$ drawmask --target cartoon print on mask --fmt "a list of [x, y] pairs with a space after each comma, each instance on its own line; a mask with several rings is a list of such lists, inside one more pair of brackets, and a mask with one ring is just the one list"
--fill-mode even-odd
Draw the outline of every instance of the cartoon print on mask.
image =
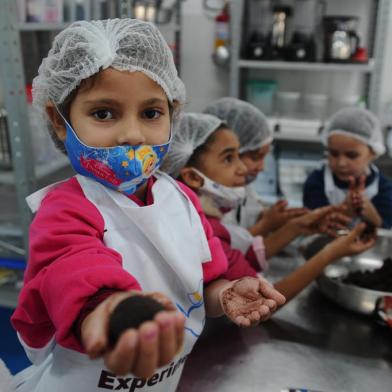
[[66, 122], [67, 133], [65, 144], [66, 150], [72, 166], [77, 173], [92, 178], [106, 186], [123, 193], [129, 195], [133, 194], [160, 166], [168, 150], [170, 142], [160, 145], [152, 145], [132, 146], [128, 145], [102, 148], [88, 146], [79, 140], [71, 126]]

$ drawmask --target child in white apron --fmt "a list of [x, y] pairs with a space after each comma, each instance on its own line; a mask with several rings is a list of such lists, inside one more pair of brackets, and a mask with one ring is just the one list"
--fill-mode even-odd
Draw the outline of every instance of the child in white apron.
[[247, 169], [245, 190], [246, 194], [241, 204], [223, 217], [223, 222], [232, 235], [235, 242], [242, 231], [238, 229], [238, 226], [245, 228], [253, 235], [266, 235], [284, 225], [290, 219], [301, 215], [306, 211], [302, 208], [288, 208], [286, 201], [280, 200], [268, 208], [255, 190], [253, 184], [260, 172], [264, 170], [264, 161], [273, 141], [273, 135], [265, 115], [253, 105], [245, 101], [230, 97], [224, 97], [210, 103], [203, 112], [216, 116], [226, 123], [228, 127], [234, 131], [240, 140], [240, 156]]
[[348, 107], [340, 110], [332, 116], [328, 122], [323, 134], [323, 142], [327, 149], [327, 161], [322, 168], [311, 172], [304, 185], [303, 201], [305, 206], [312, 209], [327, 205], [342, 205], [354, 222], [364, 218], [379, 227], [392, 228], [392, 182], [380, 172], [372, 162], [385, 152], [382, 129], [378, 119], [369, 110], [353, 107]]
[[[229, 274], [246, 269], [247, 264], [253, 268], [254, 274], [262, 268], [264, 262], [288, 242], [297, 236], [311, 234], [318, 232], [330, 232], [335, 220], [339, 218], [346, 223], [346, 218], [335, 212], [333, 207], [323, 208], [294, 219], [264, 239], [254, 236], [247, 244], [244, 240], [242, 249], [233, 249], [230, 235], [220, 221], [225, 213], [236, 206], [244, 196], [244, 189], [246, 168], [239, 156], [240, 144], [237, 135], [216, 117], [208, 114], [186, 113], [181, 116], [177, 131], [174, 136], [171, 149], [165, 161], [163, 169], [176, 178], [180, 179], [198, 193], [205, 213], [214, 229], [215, 234], [222, 240], [224, 249], [229, 261]], [[366, 226], [362, 224], [354, 229], [348, 236], [337, 239], [327, 246], [304, 265], [274, 285], [289, 300], [316, 278], [328, 264], [344, 255], [354, 254], [365, 250], [374, 244], [374, 239], [369, 239], [363, 242], [356, 241]]]
[[[33, 83], [33, 101], [58, 147], [66, 153], [77, 175], [70, 179], [47, 187], [28, 197], [28, 204], [36, 215], [30, 229], [29, 259], [23, 287], [12, 322], [33, 365], [15, 377], [14, 387], [19, 392], [73, 391], [94, 392], [106, 390], [175, 391], [184, 362], [203, 328], [206, 315], [217, 316], [225, 313], [239, 325], [252, 325], [269, 316], [272, 310], [284, 302], [284, 298], [263, 281], [245, 277], [236, 283], [218, 278], [227, 271], [227, 261], [220, 244], [204, 216], [197, 198], [189, 189], [157, 171], [170, 146], [172, 124], [185, 100], [185, 89], [177, 74], [170, 50], [155, 25], [131, 19], [75, 22], [57, 36]], [[137, 329], [129, 329], [122, 333], [113, 347], [108, 343], [108, 320], [117, 303], [137, 293], [154, 298], [166, 308]]]

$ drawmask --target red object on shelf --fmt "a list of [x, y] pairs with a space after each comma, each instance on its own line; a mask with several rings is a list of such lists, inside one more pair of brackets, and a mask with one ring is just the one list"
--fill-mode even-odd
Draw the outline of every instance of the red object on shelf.
[[363, 47], [359, 47], [353, 56], [352, 60], [356, 62], [367, 63], [369, 59], [368, 54], [367, 48]]

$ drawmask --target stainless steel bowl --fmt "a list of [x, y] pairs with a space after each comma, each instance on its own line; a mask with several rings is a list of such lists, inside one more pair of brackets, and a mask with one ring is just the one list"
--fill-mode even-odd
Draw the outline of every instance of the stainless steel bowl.
[[392, 231], [378, 228], [376, 245], [373, 248], [359, 255], [344, 258], [327, 267], [318, 280], [318, 285], [322, 293], [333, 301], [346, 308], [363, 314], [370, 315], [374, 312], [377, 300], [382, 297], [387, 295], [391, 296], [392, 292], [387, 292], [372, 290], [348, 284], [342, 283], [342, 279], [350, 272], [361, 270], [372, 270], [381, 267], [385, 258], [392, 256]]

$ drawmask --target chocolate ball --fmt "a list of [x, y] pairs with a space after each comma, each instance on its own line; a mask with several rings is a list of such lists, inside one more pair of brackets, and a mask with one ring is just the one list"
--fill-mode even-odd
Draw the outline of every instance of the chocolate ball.
[[112, 313], [109, 322], [109, 342], [111, 346], [115, 345], [118, 339], [123, 332], [128, 329], [137, 329], [143, 322], [153, 320], [156, 314], [161, 311], [165, 310], [164, 306], [150, 297], [136, 295], [127, 298], [118, 304]]

